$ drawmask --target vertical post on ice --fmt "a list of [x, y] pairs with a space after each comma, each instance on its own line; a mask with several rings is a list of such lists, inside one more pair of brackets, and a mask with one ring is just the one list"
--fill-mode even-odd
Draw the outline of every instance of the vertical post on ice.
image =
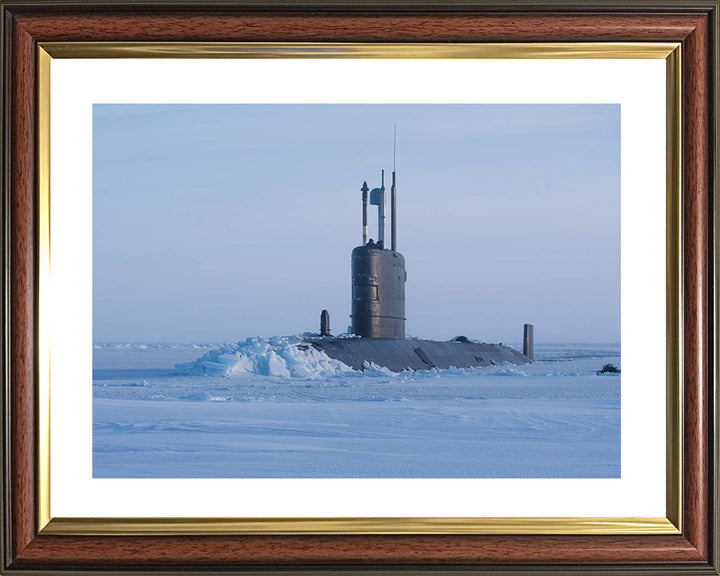
[[523, 343], [523, 354], [529, 358], [530, 360], [534, 360], [534, 345], [533, 324], [524, 324]]

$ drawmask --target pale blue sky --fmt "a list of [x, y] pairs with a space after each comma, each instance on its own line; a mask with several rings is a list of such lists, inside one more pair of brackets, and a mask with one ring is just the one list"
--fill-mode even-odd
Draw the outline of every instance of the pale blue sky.
[[[350, 322], [350, 251], [361, 242], [361, 185], [379, 186], [381, 169], [392, 172], [393, 126], [397, 123], [398, 249], [406, 258], [407, 333], [442, 340], [460, 334], [490, 342], [519, 342], [524, 322], [535, 323], [536, 342], [620, 342], [620, 105], [123, 105], [102, 104], [93, 106], [93, 317], [95, 342], [214, 342], [318, 330], [320, 310], [329, 309], [333, 332], [343, 331]], [[370, 210], [370, 236], [376, 238], [376, 210]]]

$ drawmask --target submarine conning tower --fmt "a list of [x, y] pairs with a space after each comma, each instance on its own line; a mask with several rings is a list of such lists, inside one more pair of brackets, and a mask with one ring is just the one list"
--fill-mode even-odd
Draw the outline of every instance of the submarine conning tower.
[[[352, 292], [351, 316], [353, 333], [364, 338], [405, 339], [405, 290], [406, 274], [404, 258], [397, 250], [396, 217], [396, 176], [393, 170], [391, 193], [391, 249], [385, 248], [385, 191], [383, 170], [381, 178], [381, 186], [370, 191], [365, 181], [362, 187], [362, 204], [363, 234], [362, 245], [353, 249], [351, 258]], [[370, 192], [370, 205], [378, 205], [378, 238], [377, 242], [367, 238], [368, 225], [367, 220], [368, 192]]]

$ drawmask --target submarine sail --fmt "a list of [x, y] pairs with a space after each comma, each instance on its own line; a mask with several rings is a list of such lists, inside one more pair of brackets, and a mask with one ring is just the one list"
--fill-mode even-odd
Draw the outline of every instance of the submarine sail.
[[[405, 261], [403, 255], [396, 251], [395, 218], [395, 209], [391, 215], [391, 224], [393, 249], [386, 249], [384, 245], [385, 208], [384, 172], [381, 187], [373, 189], [370, 193], [370, 205], [378, 205], [378, 242], [366, 241], [367, 233], [367, 184], [363, 183], [363, 244], [353, 249], [351, 259], [352, 292], [351, 317], [353, 334], [366, 338], [405, 339], [405, 286], [406, 278]], [[392, 197], [392, 205], [395, 206], [395, 172], [393, 172]]]

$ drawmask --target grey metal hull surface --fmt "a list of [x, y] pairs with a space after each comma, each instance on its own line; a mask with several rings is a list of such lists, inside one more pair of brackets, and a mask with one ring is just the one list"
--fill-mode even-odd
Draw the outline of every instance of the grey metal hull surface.
[[446, 369], [452, 366], [459, 368], [478, 366], [487, 366], [504, 362], [515, 364], [529, 363], [530, 359], [512, 348], [498, 344], [451, 341], [434, 341], [415, 338], [401, 339], [369, 338], [314, 338], [306, 340], [313, 347], [357, 370], [361, 370], [367, 361], [396, 372], [407, 370], [427, 370], [433, 368]]

